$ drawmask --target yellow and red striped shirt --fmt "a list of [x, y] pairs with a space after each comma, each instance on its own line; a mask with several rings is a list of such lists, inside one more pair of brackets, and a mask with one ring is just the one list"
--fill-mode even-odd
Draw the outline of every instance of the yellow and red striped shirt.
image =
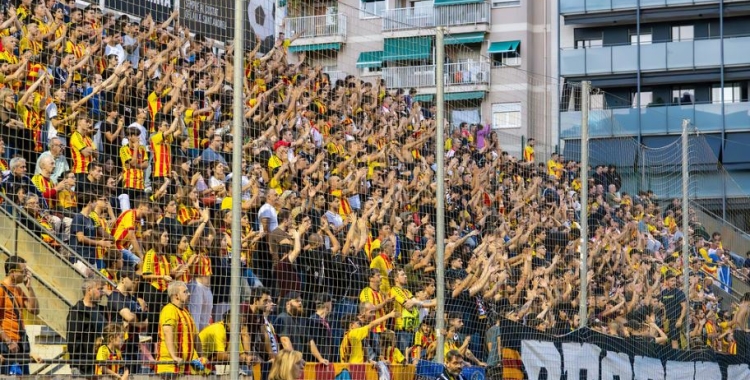
[[[96, 359], [97, 362], [107, 361], [122, 360], [122, 355], [120, 350], [116, 349], [113, 352], [107, 345], [103, 345], [99, 347], [97, 352]], [[96, 364], [95, 375], [107, 375], [105, 369], [109, 369], [111, 371], [115, 373], [119, 373], [120, 365], [118, 364], [110, 364], [102, 365]]]
[[178, 208], [177, 219], [182, 225], [186, 225], [192, 221], [199, 220], [201, 216], [199, 211], [196, 207], [180, 204]]
[[136, 151], [128, 145], [127, 145], [120, 148], [120, 156], [122, 164], [124, 168], [123, 173], [123, 187], [126, 188], [142, 190], [145, 188], [144, 182], [145, 178], [143, 169], [130, 167], [129, 162], [133, 161], [137, 164], [141, 164], [148, 161], [148, 156], [144, 146], [139, 146]]
[[46, 200], [50, 209], [54, 209], [56, 206], [57, 192], [55, 189], [54, 185], [51, 181], [40, 174], [37, 174], [32, 177], [31, 181]]
[[[179, 255], [171, 254], [173, 255], [169, 255], [170, 267], [170, 268], [174, 268], [185, 263], [185, 262]], [[180, 276], [173, 279], [177, 281], [182, 281], [186, 283], [189, 283], [191, 278], [190, 275], [189, 270], [187, 270]]]
[[202, 115], [194, 116], [195, 110], [189, 109], [185, 111], [183, 120], [187, 128], [189, 147], [191, 149], [200, 149], [202, 146], [201, 126], [204, 121], [207, 120], [207, 115]]
[[154, 133], [156, 129], [155, 125], [155, 121], [157, 113], [161, 111], [162, 105], [161, 99], [155, 92], [151, 92], [148, 96], [147, 101], [148, 109], [150, 117], [150, 121], [149, 130], [150, 133]]
[[[162, 254], [157, 253], [152, 249], [146, 252], [143, 263], [143, 275], [147, 275], [166, 276], [170, 275], [170, 269], [171, 269], [169, 260], [167, 256]], [[167, 290], [168, 284], [166, 280], [159, 278], [152, 280], [150, 284], [157, 290], [163, 292]]]
[[336, 197], [340, 199], [339, 214], [343, 217], [347, 217], [352, 211], [351, 207], [347, 198], [343, 196], [343, 192], [340, 190], [335, 190], [330, 192], [331, 195]]
[[138, 220], [136, 212], [134, 209], [130, 209], [123, 212], [115, 222], [112, 229], [113, 233], [112, 234], [115, 240], [116, 246], [119, 249], [124, 249], [129, 248], [125, 239], [130, 233], [135, 233], [137, 238], [140, 237], [140, 224]]
[[[377, 306], [384, 302], [384, 298], [379, 291], [372, 288], [368, 286], [361, 291], [359, 298], [361, 302], [368, 302], [376, 306]], [[385, 322], [384, 322], [374, 327], [371, 331], [377, 333], [384, 332], [386, 329]], [[387, 314], [386, 308], [381, 308], [375, 312], [375, 319], [381, 318]]]
[[88, 165], [93, 159], [93, 154], [86, 158], [81, 152], [86, 148], [90, 148], [94, 150], [96, 149], [91, 138], [82, 136], [80, 132], [76, 131], [70, 136], [71, 155], [73, 163], [72, 172], [76, 174], [88, 173]]
[[163, 132], [158, 132], [150, 137], [150, 141], [151, 151], [153, 155], [153, 177], [169, 177], [171, 173], [171, 145], [173, 138], [171, 134], [165, 138]]
[[167, 348], [165, 334], [163, 327], [168, 326], [172, 327], [172, 340], [176, 356], [184, 360], [184, 364], [177, 365], [173, 364], [157, 364], [157, 374], [166, 373], [186, 375], [196, 374], [189, 362], [198, 358], [198, 354], [195, 350], [195, 346], [198, 342], [194, 340], [197, 333], [194, 321], [189, 311], [185, 308], [180, 308], [170, 302], [161, 309], [159, 320], [159, 344], [157, 358], [157, 362], [172, 362], [173, 358]]
[[195, 262], [190, 269], [190, 272], [193, 277], [206, 277], [212, 275], [212, 271], [210, 258], [206, 256], [203, 252], [199, 253], [195, 253], [192, 249], [187, 249], [183, 254], [183, 260], [187, 263], [193, 254], [198, 254], [198, 258]]
[[[111, 230], [106, 220], [98, 215], [95, 211], [91, 211], [89, 216], [93, 222], [95, 227], [102, 228], [106, 235], [104, 236], [108, 236], [111, 234]], [[108, 248], [97, 246], [96, 249], [96, 258], [99, 260], [104, 260], [105, 259]], [[116, 283], [118, 281], [113, 281]]]

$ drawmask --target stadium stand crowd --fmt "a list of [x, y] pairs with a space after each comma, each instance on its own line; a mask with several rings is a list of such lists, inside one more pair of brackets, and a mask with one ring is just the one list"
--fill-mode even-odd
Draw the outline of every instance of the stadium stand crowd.
[[[301, 352], [305, 361], [321, 363], [409, 363], [432, 358], [437, 350], [457, 350], [467, 362], [497, 370], [506, 358], [503, 378], [524, 378], [512, 353], [503, 349], [497, 326], [503, 317], [552, 334], [565, 334], [579, 327], [581, 218], [589, 218], [588, 292], [589, 326], [615, 337], [633, 337], [671, 346], [735, 353], [734, 330], [747, 328], [750, 294], [725, 310], [711, 288], [725, 266], [739, 274], [717, 234], [709, 236], [691, 216], [691, 231], [681, 231], [682, 211], [678, 200], [664, 205], [651, 192], [625, 193], [616, 167], [598, 166], [587, 183], [581, 184], [579, 164], [555, 153], [545, 162], [534, 154], [534, 139], [530, 139], [520, 159], [509, 155], [490, 126], [461, 124], [446, 135], [446, 194], [436, 194], [435, 110], [414, 100], [413, 93], [350, 77], [332, 82], [320, 68], [306, 64], [305, 56], [291, 57], [284, 35], [270, 52], [260, 55], [258, 51], [216, 53], [211, 42], [181, 26], [178, 12], [160, 24], [148, 17], [139, 22], [101, 12], [95, 5], [79, 10], [74, 2], [21, 0], [0, 15], [0, 149], [6, 209], [20, 205], [29, 215], [23, 222], [49, 244], [70, 255], [70, 262], [83, 273], [99, 270], [116, 288], [93, 277], [84, 284], [84, 297], [68, 314], [68, 347], [78, 373], [120, 374], [141, 372], [140, 365], [96, 365], [95, 360], [140, 358], [139, 344], [151, 345], [156, 372], [194, 373], [211, 370], [211, 361], [227, 361], [230, 256], [240, 254], [243, 268], [242, 363], [273, 360], [280, 350]], [[435, 316], [435, 268], [446, 266], [446, 316]], [[446, 242], [436, 242], [436, 196], [446, 198]], [[245, 82], [232, 84], [232, 54], [246, 54]], [[242, 246], [231, 246], [231, 213], [242, 212]], [[229, 134], [233, 111], [247, 118], [244, 140]], [[678, 256], [682, 239], [688, 238], [692, 250], [690, 268], [683, 268]], [[445, 347], [436, 347], [435, 319], [446, 317]], [[232, 150], [243, 149], [242, 173], [230, 172]], [[244, 110], [231, 109], [232, 91], [242, 91], [246, 100]], [[690, 293], [685, 295], [680, 284], [683, 271], [690, 270]], [[435, 262], [436, 245], [445, 244], [445, 262]], [[231, 194], [232, 180], [241, 180], [242, 193]], [[579, 193], [588, 190], [589, 207], [580, 204]], [[232, 210], [232, 197], [241, 197], [242, 210]], [[103, 293], [110, 297], [106, 307], [96, 306]]]

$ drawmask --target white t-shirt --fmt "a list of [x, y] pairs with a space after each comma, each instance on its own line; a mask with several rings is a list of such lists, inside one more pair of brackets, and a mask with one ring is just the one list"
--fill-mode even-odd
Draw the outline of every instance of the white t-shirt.
[[278, 228], [278, 221], [277, 216], [278, 216], [277, 212], [273, 206], [267, 203], [266, 203], [259, 209], [258, 216], [260, 222], [264, 217], [269, 219], [268, 227], [270, 231], [265, 231], [267, 234]]

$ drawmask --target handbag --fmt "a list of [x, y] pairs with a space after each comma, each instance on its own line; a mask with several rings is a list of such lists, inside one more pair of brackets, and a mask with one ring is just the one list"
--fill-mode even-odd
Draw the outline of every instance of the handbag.
[[5, 301], [6, 297], [10, 297], [13, 306], [14, 312], [18, 320], [19, 332], [19, 336], [20, 340], [17, 343], [19, 347], [18, 352], [14, 353], [10, 352], [8, 344], [4, 342], [0, 342], [0, 354], [7, 355], [29, 354], [31, 350], [25, 328], [22, 328], [23, 324], [21, 312], [17, 306], [16, 299], [12, 292], [10, 292], [4, 284], [0, 284], [4, 293], [3, 301]]

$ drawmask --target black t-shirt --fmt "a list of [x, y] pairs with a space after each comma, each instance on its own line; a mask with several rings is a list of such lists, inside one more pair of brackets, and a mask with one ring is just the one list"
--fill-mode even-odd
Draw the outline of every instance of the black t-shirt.
[[[331, 326], [329, 321], [325, 320], [315, 313], [309, 319], [309, 329], [308, 329], [310, 340], [314, 341], [320, 353], [323, 358], [333, 362], [337, 347], [334, 346]], [[318, 361], [310, 354], [309, 357], [305, 359], [310, 362]]]
[[675, 321], [678, 319], [681, 313], [681, 305], [686, 299], [685, 295], [683, 291], [675, 288], [676, 289], [667, 289], [663, 290], [660, 297], [661, 301], [664, 305], [665, 309], [665, 315], [667, 319]]
[[295, 351], [300, 351], [304, 357], [308, 357], [309, 353], [309, 343], [308, 324], [306, 318], [298, 317], [294, 317], [285, 312], [283, 312], [277, 316], [273, 324], [280, 341], [282, 337], [288, 337]]
[[116, 167], [120, 165], [119, 156], [119, 150], [121, 146], [121, 139], [116, 136], [115, 140], [111, 143], [107, 138], [105, 133], [115, 133], [118, 127], [116, 123], [114, 123], [104, 120], [99, 127], [101, 134], [102, 148], [104, 156], [105, 156], [102, 161], [107, 158], [111, 158]]
[[467, 289], [455, 297], [446, 298], [446, 303], [445, 308], [447, 312], [461, 314], [464, 325], [464, 329], [462, 332], [468, 335], [478, 333], [482, 334], [486, 328], [487, 317], [486, 306], [480, 296], [471, 296]]
[[[144, 311], [134, 296], [126, 295], [115, 289], [109, 297], [108, 296], [107, 305], [111, 318], [110, 322], [119, 323], [123, 322], [123, 318], [120, 314], [120, 310], [127, 309], [134, 313], [138, 320], [142, 320], [145, 318]], [[134, 338], [136, 332], [132, 324], [129, 324], [128, 332], [130, 332], [129, 337]]]

